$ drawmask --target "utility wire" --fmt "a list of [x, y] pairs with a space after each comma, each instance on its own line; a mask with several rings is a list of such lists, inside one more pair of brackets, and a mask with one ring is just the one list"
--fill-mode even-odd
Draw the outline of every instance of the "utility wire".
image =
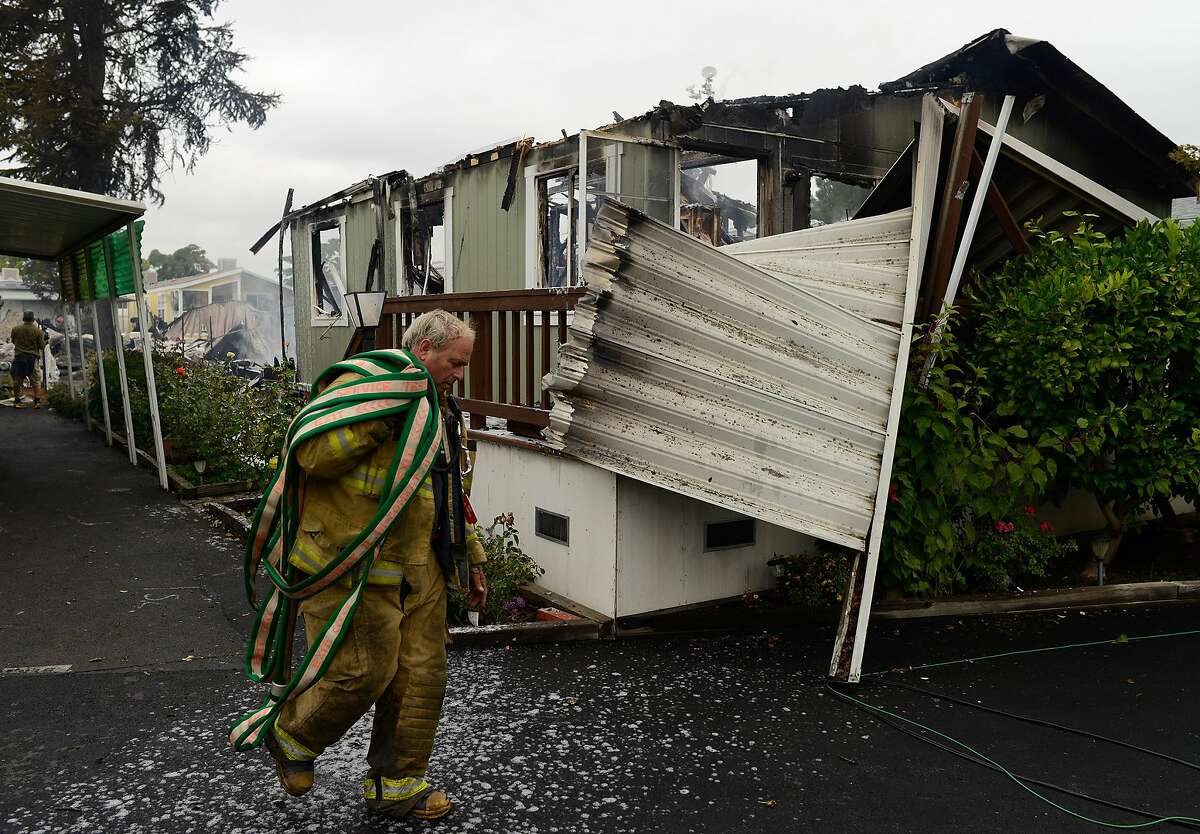
[[900, 671], [913, 671], [981, 661], [1070, 649], [1109, 645], [1117, 645], [1155, 639], [1200, 635], [1200, 629], [1186, 631], [1130, 637], [1120, 637], [1112, 639], [1060, 645], [1006, 652], [996, 654], [903, 667], [868, 673], [862, 677], [878, 676]]
[[879, 680], [877, 684], [913, 691], [927, 696], [1020, 721], [1061, 731], [1108, 743], [1169, 761], [1191, 769], [1200, 771], [1200, 764], [1178, 758], [1174, 756], [1117, 739], [1081, 729], [1030, 716], [1010, 712], [902, 682]]
[[[1118, 830], [1140, 830], [1167, 823], [1176, 823], [1200, 828], [1200, 818], [1178, 815], [1152, 817], [1152, 813], [1130, 808], [1120, 808], [1129, 812], [1152, 818], [1145, 822], [1129, 824], [1116, 823], [1089, 817], [1064, 806], [1029, 786], [1034, 780], [1027, 780], [963, 742], [921, 723], [868, 703], [826, 684], [826, 688], [837, 697], [858, 707], [877, 717], [884, 716], [931, 734], [963, 750], [977, 758], [979, 762], [1003, 774], [1037, 799], [1072, 817], [1091, 824]], [[1076, 795], [1073, 791], [1044, 783], [1038, 783], [1043, 787], [1069, 794]], [[1115, 803], [1102, 800], [1102, 804], [1117, 807]], [[928, 741], [922, 735], [909, 733], [920, 739]]]
[[[1156, 820], [1162, 818], [1159, 814], [1098, 797], [1020, 774], [1015, 775], [1022, 781], [1131, 814]], [[971, 763], [999, 773], [1004, 771], [989, 763], [906, 727], [886, 716], [872, 713], [877, 720], [904, 734]], [[1173, 824], [1200, 831], [1200, 826], [1183, 822], [1174, 822]]]

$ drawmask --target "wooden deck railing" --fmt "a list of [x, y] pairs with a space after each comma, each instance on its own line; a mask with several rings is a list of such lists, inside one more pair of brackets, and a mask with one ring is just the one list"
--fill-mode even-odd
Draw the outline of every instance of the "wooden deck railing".
[[[549, 424], [550, 395], [541, 386], [541, 377], [554, 367], [557, 347], [568, 339], [568, 314], [586, 290], [576, 287], [568, 290], [514, 290], [387, 298], [380, 326], [375, 329], [375, 347], [399, 347], [404, 330], [421, 313], [441, 308], [468, 322], [476, 332], [475, 348], [462, 386], [454, 390], [464, 411], [470, 413], [472, 429], [484, 428], [488, 416], [506, 420], [510, 431], [533, 436]], [[363, 349], [365, 329], [360, 328], [352, 338], [346, 353], [347, 357]]]

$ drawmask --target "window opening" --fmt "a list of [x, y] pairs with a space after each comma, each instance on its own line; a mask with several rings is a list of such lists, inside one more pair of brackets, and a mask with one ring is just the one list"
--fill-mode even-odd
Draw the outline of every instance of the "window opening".
[[212, 295], [211, 299], [213, 303], [232, 301], [234, 298], [236, 287], [234, 283], [217, 285], [212, 288]]
[[870, 188], [848, 184], [824, 177], [814, 176], [812, 181], [810, 218], [812, 226], [816, 226], [845, 221], [851, 218], [864, 203], [871, 190]]
[[341, 318], [344, 310], [344, 283], [342, 269], [342, 245], [340, 224], [335, 220], [314, 225], [311, 239], [313, 272], [313, 309], [317, 315], [325, 317]]
[[576, 168], [538, 178], [537, 189], [539, 212], [539, 236], [541, 255], [541, 274], [544, 287], [566, 287], [578, 283], [573, 276], [575, 259], [574, 242]]
[[413, 290], [420, 294], [444, 293], [446, 285], [446, 245], [444, 219], [444, 201], [419, 206], [412, 214], [412, 227], [407, 243], [411, 273], [415, 278]]
[[735, 160], [702, 152], [690, 151], [683, 156], [681, 226], [685, 232], [719, 246], [756, 238], [758, 229], [757, 191], [758, 187], [758, 163], [756, 159]]
[[207, 305], [209, 302], [209, 293], [205, 290], [182, 290], [182, 311], [185, 312], [195, 308]]

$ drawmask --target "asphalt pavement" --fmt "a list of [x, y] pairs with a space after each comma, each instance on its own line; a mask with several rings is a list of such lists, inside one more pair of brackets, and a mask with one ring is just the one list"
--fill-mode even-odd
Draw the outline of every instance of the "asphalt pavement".
[[[358, 795], [369, 736], [369, 716], [318, 761], [316, 788], [300, 800], [279, 791], [265, 753], [237, 754], [226, 741], [228, 724], [262, 697], [239, 671], [248, 617], [241, 595], [239, 548], [204, 516], [159, 489], [154, 478], [77, 425], [45, 413], [0, 409], [0, 557], [4, 578], [0, 635], [0, 832], [162, 832], [579, 832], [1008, 831], [1087, 831], [1097, 827], [1038, 800], [1009, 778], [903, 734], [829, 691], [824, 675], [833, 638], [828, 629], [729, 637], [636, 639], [452, 652], [448, 696], [429, 777], [458, 803], [451, 817], [437, 824], [382, 820], [366, 815]], [[846, 692], [965, 743], [1015, 772], [1158, 815], [1200, 815], [1200, 736], [1196, 714], [1200, 606], [1180, 606], [873, 625], [866, 682]], [[893, 686], [898, 682], [1112, 737], [1173, 757], [1175, 761], [1055, 728], [1027, 723]], [[1086, 816], [1123, 824], [1143, 821], [1131, 813], [1046, 790], [1057, 803]], [[964, 662], [966, 658], [1095, 641], [1102, 644]]]

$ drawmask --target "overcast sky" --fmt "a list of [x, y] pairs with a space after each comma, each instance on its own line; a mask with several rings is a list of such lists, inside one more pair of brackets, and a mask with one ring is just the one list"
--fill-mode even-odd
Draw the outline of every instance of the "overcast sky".
[[167, 174], [161, 187], [167, 201], [148, 213], [147, 247], [170, 251], [190, 242], [268, 275], [274, 269], [274, 244], [253, 258], [247, 248], [278, 219], [287, 187], [296, 188], [295, 205], [303, 205], [371, 174], [400, 169], [421, 175], [468, 152], [525, 134], [542, 140], [608, 123], [614, 110], [627, 117], [647, 111], [663, 98], [683, 103], [703, 64], [716, 66], [718, 98], [731, 98], [861, 84], [871, 89], [929, 62], [994, 28], [1049, 41], [1176, 142], [1200, 143], [1200, 3], [1195, 0], [1073, 4], [1011, 0], [1002, 4], [855, 2], [831, 3], [639, 0], [635, 2], [403, 3], [361, 0], [226, 0], [217, 18], [234, 22], [236, 45], [252, 57], [242, 81], [250, 88], [280, 93], [283, 100], [260, 130], [217, 131], [213, 148], [191, 173]]

